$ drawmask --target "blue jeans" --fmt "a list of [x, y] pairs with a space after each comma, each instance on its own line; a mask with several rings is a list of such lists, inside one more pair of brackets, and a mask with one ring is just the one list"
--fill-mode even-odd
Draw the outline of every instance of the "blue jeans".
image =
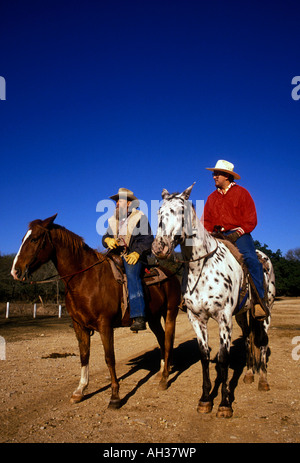
[[[245, 234], [236, 240], [236, 244], [243, 257], [256, 288], [260, 297], [263, 298], [264, 296], [264, 287], [263, 283], [264, 279], [263, 270], [262, 264], [259, 261], [255, 249], [254, 243], [251, 234]], [[231, 233], [225, 233], [226, 235]]]
[[126, 274], [127, 278], [128, 291], [130, 307], [130, 318], [145, 317], [145, 305], [143, 289], [141, 279], [142, 263], [138, 262], [134, 265], [129, 264], [123, 259]]

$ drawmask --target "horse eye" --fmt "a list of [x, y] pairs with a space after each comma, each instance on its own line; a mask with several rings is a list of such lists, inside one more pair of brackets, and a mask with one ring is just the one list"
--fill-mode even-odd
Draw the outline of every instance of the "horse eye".
[[34, 243], [35, 243], [39, 240], [36, 238], [31, 238], [31, 242]]

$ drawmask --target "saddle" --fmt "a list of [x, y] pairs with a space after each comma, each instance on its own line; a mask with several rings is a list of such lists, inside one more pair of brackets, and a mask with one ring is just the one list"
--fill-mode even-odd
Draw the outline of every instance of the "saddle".
[[[239, 296], [239, 300], [236, 308], [233, 315], [240, 314], [250, 309], [246, 305], [247, 300], [249, 299], [251, 303], [250, 305], [252, 311], [254, 306], [260, 299], [253, 281], [246, 264], [245, 263], [242, 255], [235, 244], [227, 240], [225, 236], [218, 232], [217, 237], [214, 233], [214, 237], [224, 243], [230, 251], [242, 268], [244, 277], [242, 287], [241, 285]], [[258, 253], [257, 255], [258, 259], [262, 265], [264, 272], [268, 272], [269, 268], [268, 264]], [[264, 288], [265, 296], [263, 301], [265, 306], [267, 306], [267, 302], [266, 297], [267, 291], [265, 279], [264, 280]]]
[[[116, 254], [112, 254], [107, 257], [111, 267], [112, 272], [116, 281], [122, 286], [123, 296], [121, 302], [122, 322], [122, 326], [129, 326], [128, 322], [125, 317], [127, 310], [129, 307], [129, 301], [127, 283], [127, 279], [126, 275], [125, 270], [121, 256]], [[147, 293], [147, 287], [153, 285], [159, 284], [169, 278], [169, 277], [160, 267], [156, 266], [152, 266], [149, 268], [145, 267], [144, 272], [142, 276], [142, 283], [144, 288], [144, 292]]]

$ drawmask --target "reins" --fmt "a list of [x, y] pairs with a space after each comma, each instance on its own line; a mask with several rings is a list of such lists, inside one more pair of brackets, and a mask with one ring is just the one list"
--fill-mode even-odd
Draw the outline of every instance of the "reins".
[[[211, 251], [206, 254], [194, 259], [183, 261], [178, 260], [178, 262], [185, 263], [197, 262], [198, 261], [207, 259], [213, 255], [216, 251], [217, 250], [219, 245], [218, 241], [214, 238], [216, 243], [216, 247]], [[199, 280], [201, 276], [202, 270], [199, 273], [198, 277], [195, 284], [191, 291], [191, 293], [192, 295], [195, 289], [198, 284]]]
[[216, 244], [216, 248], [206, 254], [194, 259], [186, 260], [180, 260], [176, 258], [175, 261], [175, 262], [180, 263], [189, 263], [194, 262], [211, 257], [216, 251], [217, 250], [219, 245], [216, 239], [214, 237]]
[[62, 276], [56, 275], [51, 276], [42, 280], [35, 281], [31, 281], [30, 284], [39, 284], [55, 282], [66, 279], [66, 278], [70, 278], [76, 275], [83, 273], [99, 264], [104, 262], [109, 251], [104, 255], [104, 256], [103, 260], [98, 259], [98, 261], [87, 267], [83, 269], [73, 273], [66, 275]]

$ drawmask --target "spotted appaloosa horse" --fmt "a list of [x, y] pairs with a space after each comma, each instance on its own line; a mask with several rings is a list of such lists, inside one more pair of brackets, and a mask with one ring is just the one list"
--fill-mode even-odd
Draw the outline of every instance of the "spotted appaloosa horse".
[[[71, 396], [71, 403], [82, 401], [89, 379], [90, 334], [94, 331], [99, 331], [103, 343], [105, 358], [111, 377], [111, 383], [112, 393], [109, 405], [112, 408], [120, 408], [119, 386], [115, 369], [114, 338], [113, 331], [115, 327], [124, 325], [121, 314], [122, 287], [115, 279], [107, 256], [97, 252], [86, 245], [81, 237], [62, 227], [53, 223], [56, 215], [46, 219], [31, 222], [14, 261], [11, 273], [14, 278], [22, 281], [26, 275], [38, 269], [42, 264], [52, 260], [65, 284], [66, 292], [65, 301], [68, 312], [72, 319], [74, 328], [79, 344], [81, 364], [81, 378], [78, 386]], [[157, 339], [161, 350], [162, 364], [160, 386], [166, 390], [170, 366], [170, 359], [173, 347], [176, 319], [181, 298], [181, 290], [179, 281], [175, 275], [165, 269], [169, 277], [158, 285], [149, 285], [145, 295], [148, 321], [150, 327]], [[165, 318], [165, 332], [161, 324], [161, 317]], [[130, 325], [129, 315], [125, 327]]]
[[[198, 411], [202, 413], [208, 413], [212, 410], [213, 402], [210, 392], [211, 388], [209, 373], [210, 350], [208, 343], [207, 323], [210, 317], [216, 320], [219, 325], [219, 335], [220, 343], [217, 359], [222, 387], [222, 397], [217, 416], [222, 417], [232, 417], [231, 398], [228, 383], [228, 374], [229, 358], [232, 330], [232, 318], [239, 301], [239, 291], [242, 285], [244, 275], [240, 265], [223, 241], [217, 240], [206, 231], [202, 223], [197, 217], [194, 209], [188, 199], [192, 189], [193, 185], [180, 194], [175, 193], [170, 194], [164, 189], [162, 193], [163, 203], [158, 213], [158, 227], [157, 234], [152, 246], [153, 253], [160, 258], [167, 258], [179, 243], [183, 257], [186, 264], [182, 285], [183, 300], [187, 310], [188, 317], [195, 331], [199, 345], [203, 372], [203, 392], [198, 405]], [[265, 390], [269, 389], [266, 376], [268, 339], [267, 334], [270, 318], [262, 322], [253, 319], [249, 310], [250, 320], [248, 324], [246, 311], [240, 316], [238, 321], [248, 342], [248, 352], [246, 382], [252, 382], [254, 370], [260, 371], [259, 389]], [[275, 279], [272, 265], [268, 257], [263, 255], [267, 265], [264, 271], [270, 310], [273, 303], [275, 294]], [[249, 307], [251, 303], [248, 299], [247, 303]]]

